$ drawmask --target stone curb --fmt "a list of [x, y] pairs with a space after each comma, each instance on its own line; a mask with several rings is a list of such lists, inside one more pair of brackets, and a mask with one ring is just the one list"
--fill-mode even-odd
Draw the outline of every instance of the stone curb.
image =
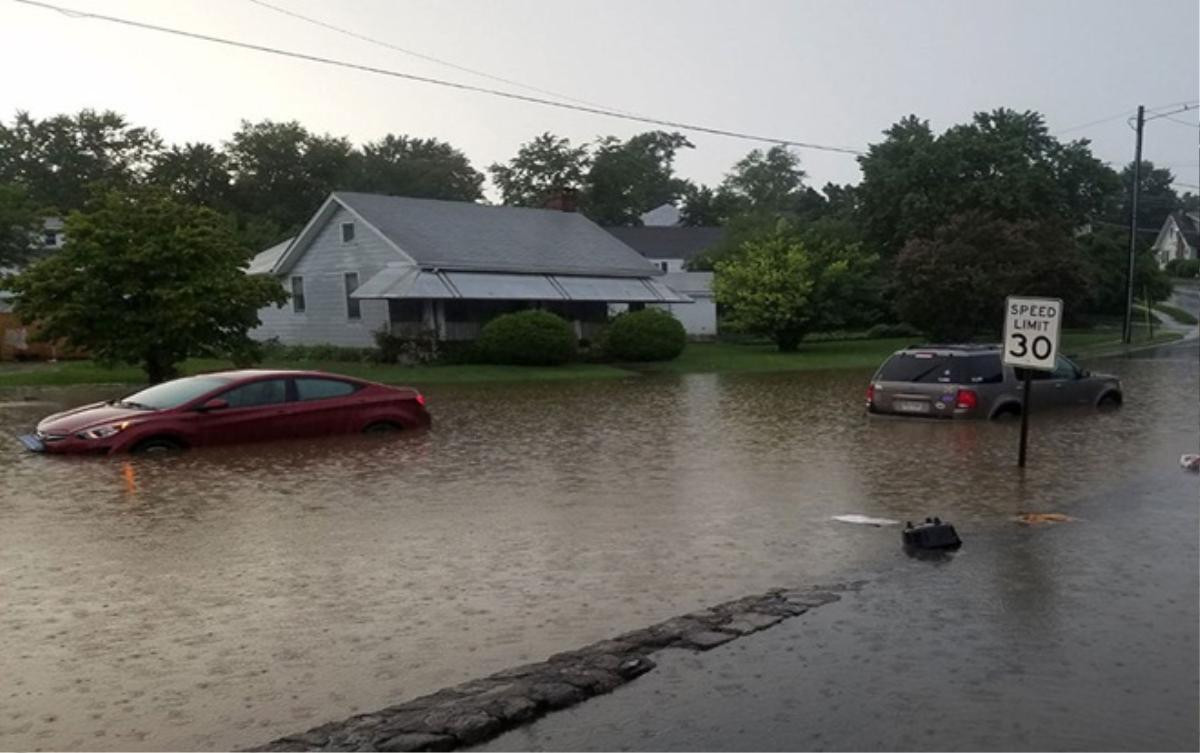
[[250, 751], [446, 751], [478, 744], [552, 711], [575, 705], [593, 696], [607, 693], [654, 668], [651, 653], [669, 647], [706, 651], [841, 598], [839, 592], [860, 590], [864, 581], [798, 589], [774, 589], [673, 618], [578, 649], [553, 655], [543, 662], [522, 665], [381, 710], [321, 725], [302, 733], [284, 736]]

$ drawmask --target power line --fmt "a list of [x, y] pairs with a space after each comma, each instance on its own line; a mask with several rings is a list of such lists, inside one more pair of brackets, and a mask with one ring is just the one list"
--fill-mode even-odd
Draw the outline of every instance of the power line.
[[1083, 129], [1113, 121], [1126, 116], [1135, 111], [1133, 108], [1129, 108], [1113, 115], [1078, 125], [1054, 131], [1052, 135], [1058, 135], [1069, 132]]
[[1193, 123], [1179, 119], [1167, 116], [1162, 116], [1165, 120], [1182, 125], [1194, 128], [1200, 128], [1200, 123]]
[[399, 46], [386, 41], [365, 35], [261, 0], [248, 0], [248, 2], [284, 15], [363, 41], [411, 56], [423, 60], [452, 68], [456, 70], [563, 100], [589, 106], [630, 114], [625, 111], [592, 102], [492, 74]]
[[596, 107], [573, 104], [408, 73], [271, 47], [141, 22], [123, 18], [75, 10], [33, 0], [12, 0], [18, 3], [55, 11], [72, 18], [82, 18], [107, 22], [219, 44], [402, 79], [478, 93], [556, 108], [582, 112], [618, 119], [777, 145], [860, 156], [864, 154], [861, 150], [758, 135], [663, 119], [632, 115]]

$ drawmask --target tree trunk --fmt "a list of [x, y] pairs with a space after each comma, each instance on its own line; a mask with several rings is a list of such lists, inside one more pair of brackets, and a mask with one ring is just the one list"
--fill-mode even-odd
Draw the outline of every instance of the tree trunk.
[[174, 364], [166, 361], [166, 359], [155, 353], [150, 353], [145, 356], [143, 363], [143, 368], [146, 373], [149, 384], [153, 385], [177, 377], [178, 373]]
[[798, 350], [804, 333], [794, 330], [777, 331], [774, 336], [774, 339], [780, 352], [794, 352]]

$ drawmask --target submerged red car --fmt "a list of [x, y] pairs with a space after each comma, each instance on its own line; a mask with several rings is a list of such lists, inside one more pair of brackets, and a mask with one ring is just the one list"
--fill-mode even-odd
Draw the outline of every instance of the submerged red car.
[[63, 453], [108, 453], [177, 450], [199, 446], [352, 433], [420, 429], [432, 423], [422, 395], [414, 389], [379, 384], [338, 375], [312, 371], [235, 370], [180, 378], [150, 387], [118, 400], [92, 404], [49, 416], [38, 424], [36, 433], [18, 438], [28, 449], [40, 452]]

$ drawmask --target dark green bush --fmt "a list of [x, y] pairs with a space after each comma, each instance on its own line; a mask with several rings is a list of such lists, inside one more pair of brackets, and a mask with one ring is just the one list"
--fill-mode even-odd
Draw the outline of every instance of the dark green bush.
[[1200, 259], [1172, 259], [1166, 263], [1165, 268], [1166, 272], [1172, 277], [1185, 278], [1193, 278], [1200, 277]]
[[903, 322], [892, 324], [878, 324], [870, 328], [867, 333], [868, 339], [911, 337], [919, 337], [923, 334], [913, 326]]
[[620, 361], [660, 361], [671, 360], [679, 356], [686, 344], [686, 333], [681, 323], [669, 313], [658, 309], [645, 309], [619, 315], [607, 329], [607, 355], [613, 359]]
[[570, 323], [553, 313], [539, 310], [528, 310], [502, 315], [489, 322], [483, 327], [474, 349], [480, 359], [488, 363], [520, 365], [560, 365], [570, 360], [576, 354], [576, 338]]

